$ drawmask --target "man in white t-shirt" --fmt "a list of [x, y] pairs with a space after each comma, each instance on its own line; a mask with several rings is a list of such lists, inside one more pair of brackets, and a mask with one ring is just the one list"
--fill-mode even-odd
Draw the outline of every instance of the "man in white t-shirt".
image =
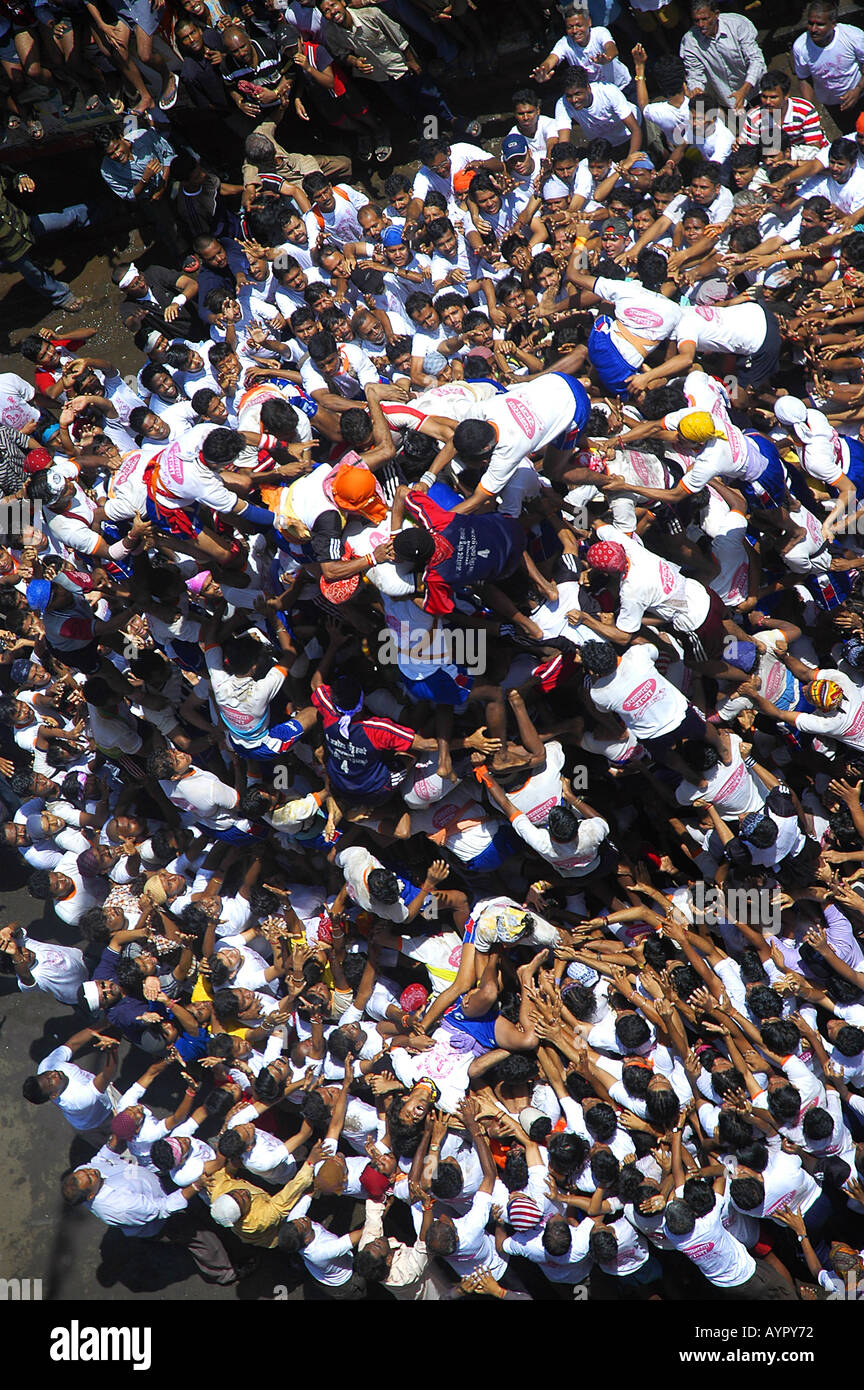
[[678, 352], [659, 365], [642, 371], [633, 383], [633, 389], [647, 390], [670, 378], [690, 371], [698, 353], [733, 354], [738, 360], [735, 368], [739, 385], [738, 399], [741, 404], [746, 404], [746, 391], [760, 387], [776, 375], [781, 347], [780, 333], [775, 316], [762, 305], [751, 303], [726, 306], [691, 306], [684, 309], [674, 332]]
[[590, 405], [586, 390], [576, 378], [556, 372], [541, 376], [489, 400], [476, 403], [461, 411], [461, 421], [453, 435], [453, 444], [458, 458], [472, 467], [483, 467], [484, 471], [475, 492], [454, 510], [467, 513], [489, 508], [495, 496], [502, 496], [524, 459], [550, 446], [563, 454], [571, 453], [588, 420]]
[[842, 130], [851, 129], [855, 114], [860, 108], [864, 82], [864, 32], [857, 26], [837, 22], [837, 9], [827, 0], [814, 0], [806, 10], [807, 31], [797, 37], [792, 47], [792, 58], [795, 74], [799, 79], [801, 96], [811, 102], [827, 106]]
[[602, 314], [596, 319], [588, 343], [588, 356], [604, 387], [619, 394], [626, 394], [629, 383], [639, 371], [647, 357], [677, 329], [682, 316], [682, 308], [665, 296], [646, 290], [638, 280], [616, 280], [568, 270], [568, 279], [579, 288], [586, 290], [614, 306], [614, 319]]
[[[107, 1132], [119, 1098], [116, 1088], [111, 1084], [117, 1070], [117, 1041], [105, 1038], [94, 1029], [88, 1028], [70, 1037], [67, 1044], [56, 1047], [38, 1065], [35, 1076], [26, 1077], [22, 1090], [25, 1099], [36, 1105], [51, 1101], [58, 1107], [75, 1130], [81, 1133], [96, 1131], [103, 1134]], [[102, 1066], [96, 1074], [78, 1066], [72, 1060], [77, 1054], [95, 1046], [102, 1050]]]

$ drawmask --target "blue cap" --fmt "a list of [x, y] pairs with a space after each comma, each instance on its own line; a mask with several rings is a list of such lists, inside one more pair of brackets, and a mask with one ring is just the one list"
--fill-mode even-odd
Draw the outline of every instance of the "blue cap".
[[529, 142], [522, 134], [514, 133], [509, 135], [503, 140], [501, 148], [501, 155], [503, 160], [508, 160], [515, 157], [524, 155], [529, 149]]
[[51, 595], [51, 585], [49, 581], [44, 579], [34, 579], [29, 582], [26, 591], [26, 598], [30, 607], [41, 613], [46, 608]]
[[381, 240], [383, 247], [388, 248], [398, 246], [404, 244], [402, 232], [400, 228], [392, 226], [386, 228], [382, 234]]
[[12, 662], [10, 669], [10, 677], [13, 687], [17, 687], [23, 685], [29, 675], [31, 667], [31, 662], [29, 658], [18, 658]]

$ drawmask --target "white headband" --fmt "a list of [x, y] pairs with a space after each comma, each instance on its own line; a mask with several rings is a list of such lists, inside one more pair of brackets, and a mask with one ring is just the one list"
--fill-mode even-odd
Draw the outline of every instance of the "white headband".
[[118, 285], [119, 289], [124, 290], [138, 278], [140, 273], [137, 267], [134, 263], [130, 263], [129, 267]]

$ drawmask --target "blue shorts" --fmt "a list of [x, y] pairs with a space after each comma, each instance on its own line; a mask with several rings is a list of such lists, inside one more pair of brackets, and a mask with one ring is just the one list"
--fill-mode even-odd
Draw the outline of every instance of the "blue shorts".
[[581, 383], [571, 375], [564, 373], [554, 373], [569, 386], [574, 399], [574, 413], [572, 421], [552, 443], [554, 447], [567, 452], [573, 452], [578, 446], [578, 442], [586, 426], [591, 409], [589, 397]]
[[756, 508], [765, 509], [782, 506], [786, 498], [787, 488], [786, 472], [778, 451], [772, 441], [757, 432], [746, 431], [747, 435], [756, 445], [765, 460], [765, 467], [756, 479], [744, 481], [741, 486], [741, 490], [747, 501]]
[[464, 863], [463, 868], [472, 872], [490, 872], [497, 868], [509, 857], [517, 851], [520, 845], [520, 840], [511, 830], [509, 826], [502, 826], [495, 834], [489, 846], [483, 851], [470, 860]]
[[613, 342], [611, 336], [611, 330], [614, 325], [614, 320], [603, 314], [596, 319], [588, 340], [588, 357], [604, 387], [623, 398], [628, 395], [627, 381], [640, 370], [640, 366], [627, 362]]
[[456, 708], [463, 706], [469, 698], [474, 678], [460, 667], [455, 678], [442, 668], [437, 668], [424, 680], [412, 680], [400, 672], [400, 678], [407, 693], [411, 699], [418, 702], [426, 700]]
[[293, 407], [311, 418], [317, 413], [318, 406], [314, 399], [294, 383], [283, 377], [273, 377], [271, 381], [289, 391], [288, 403]]
[[462, 1001], [465, 996], [461, 996], [441, 1020], [461, 1032], [465, 1033], [472, 1038], [483, 1048], [490, 1050], [496, 1047], [495, 1026], [498, 1016], [497, 1010], [492, 1014], [487, 1014], [479, 1018], [471, 1019], [466, 1018], [462, 1010]]
[[864, 446], [856, 439], [844, 437], [849, 450], [850, 459], [848, 477], [854, 488], [859, 501], [864, 495]]
[[302, 736], [304, 729], [297, 719], [290, 719], [282, 723], [272, 726], [261, 743], [251, 747], [239, 743], [229, 735], [229, 742], [232, 748], [239, 756], [260, 761], [273, 761], [286, 752]]
[[146, 502], [146, 516], [153, 524], [155, 528], [164, 534], [191, 537], [199, 535], [202, 529], [202, 525], [198, 517], [198, 504], [192, 504], [189, 509], [182, 508], [170, 509], [159, 506], [148, 496]]

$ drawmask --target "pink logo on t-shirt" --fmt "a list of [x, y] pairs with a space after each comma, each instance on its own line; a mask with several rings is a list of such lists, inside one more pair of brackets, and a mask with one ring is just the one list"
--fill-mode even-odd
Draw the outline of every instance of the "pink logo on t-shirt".
[[654, 477], [654, 465], [656, 461], [651, 457], [640, 452], [631, 450], [629, 454], [629, 460], [639, 481], [647, 485], [651, 485]]
[[714, 1248], [714, 1242], [703, 1242], [690, 1246], [682, 1247], [683, 1251], [693, 1260], [698, 1259], [710, 1253]]
[[765, 695], [768, 700], [773, 701], [776, 694], [777, 694], [785, 687], [785, 668], [781, 666], [779, 662], [772, 662], [769, 669], [765, 686]]
[[746, 768], [742, 761], [725, 783], [715, 794], [714, 799], [719, 802], [723, 797], [727, 797], [739, 787], [746, 772]]
[[675, 586], [675, 576], [674, 572], [667, 562], [660, 560], [659, 570], [661, 585], [665, 594], [670, 594], [673, 590]]
[[637, 712], [646, 708], [653, 700], [657, 687], [657, 681], [651, 677], [637, 687], [625, 700], [622, 707], [626, 712]]
[[621, 319], [629, 326], [651, 328], [661, 328], [664, 321], [662, 315], [651, 309], [627, 306], [620, 315]]
[[696, 306], [694, 310], [695, 313], [707, 321], [712, 321], [716, 316], [716, 311], [712, 308], [704, 306]]
[[529, 819], [533, 824], [540, 825], [546, 818], [550, 810], [559, 803], [556, 797], [551, 797], [534, 807], [526, 813]]
[[134, 451], [126, 456], [114, 478], [114, 487], [122, 485], [132, 475], [140, 460], [140, 451]]
[[864, 703], [862, 703], [857, 710], [850, 726], [846, 733], [846, 737], [857, 736], [864, 730]]
[[532, 411], [518, 399], [509, 399], [506, 404], [515, 422], [528, 438], [532, 438], [539, 428], [539, 421]]
[[182, 483], [184, 474], [182, 454], [178, 442], [174, 442], [163, 453], [160, 460], [160, 470], [172, 481], [176, 483]]
[[452, 824], [454, 820], [458, 817], [459, 811], [457, 806], [440, 806], [434, 811], [432, 819], [435, 828], [439, 830]]

